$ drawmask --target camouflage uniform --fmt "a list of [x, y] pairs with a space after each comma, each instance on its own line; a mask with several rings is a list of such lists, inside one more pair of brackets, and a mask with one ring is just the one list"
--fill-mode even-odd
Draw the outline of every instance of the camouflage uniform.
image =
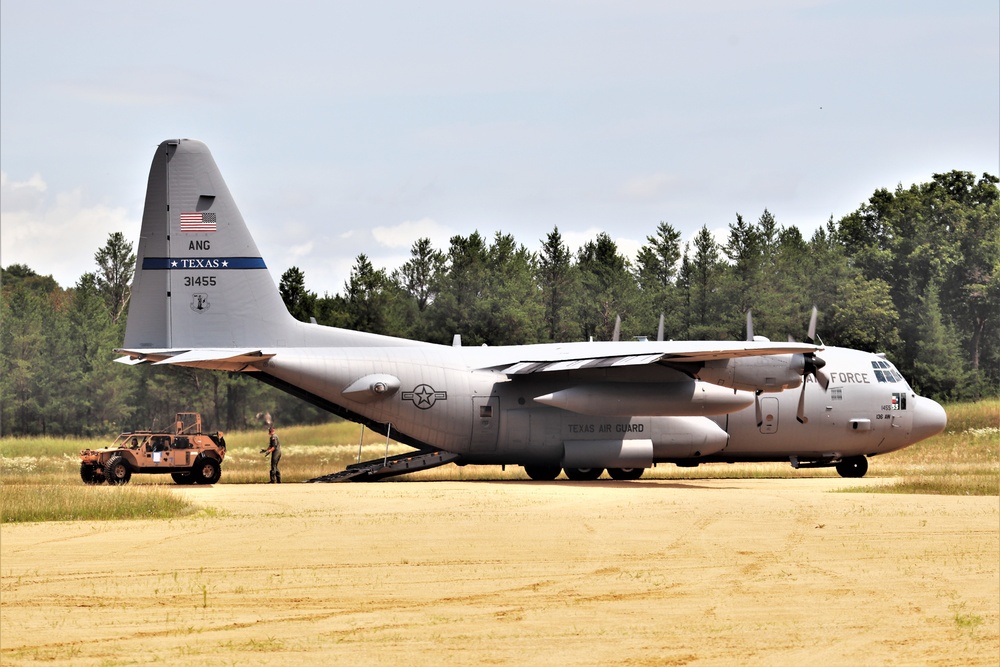
[[279, 439], [275, 433], [271, 430], [270, 435], [269, 443], [267, 451], [271, 452], [270, 483], [281, 483], [281, 474], [279, 468], [279, 464], [281, 457], [281, 452]]

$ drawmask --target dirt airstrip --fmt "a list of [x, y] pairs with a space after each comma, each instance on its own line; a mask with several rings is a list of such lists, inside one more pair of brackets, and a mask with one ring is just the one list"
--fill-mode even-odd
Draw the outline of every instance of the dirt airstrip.
[[0, 535], [0, 662], [5, 665], [125, 665], [150, 663], [196, 665], [523, 665], [710, 665], [997, 665], [1000, 660], [1000, 499], [831, 493], [831, 489], [885, 481], [816, 479], [601, 482], [421, 482], [321, 485], [178, 487], [173, 490], [207, 511], [178, 520], [3, 525]]

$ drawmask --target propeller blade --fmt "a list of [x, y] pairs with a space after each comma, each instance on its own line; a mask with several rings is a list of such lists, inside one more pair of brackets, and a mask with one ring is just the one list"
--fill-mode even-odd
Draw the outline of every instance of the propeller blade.
[[816, 376], [817, 380], [821, 386], [825, 393], [829, 387], [830, 381], [830, 377], [826, 373], [821, 370], [817, 369]]
[[746, 316], [746, 321], [747, 341], [751, 343], [754, 339], [754, 333], [752, 317], [752, 310], [748, 309]]
[[815, 342], [816, 338], [816, 333], [818, 310], [815, 304], [812, 309], [809, 325], [807, 336], [805, 342], [811, 344]]
[[614, 327], [612, 339], [614, 342], [618, 342], [620, 339], [620, 335], [621, 319], [619, 314], [616, 318], [615, 326]]
[[762, 425], [763, 421], [761, 404], [760, 403], [760, 398], [761, 391], [755, 391], [755, 413], [757, 426], [759, 429]]
[[664, 328], [664, 315], [665, 314], [661, 313], [659, 319], [659, 324], [657, 334], [657, 342], [663, 342], [665, 333]]
[[808, 419], [805, 415], [805, 392], [807, 383], [803, 381], [798, 404], [796, 418], [798, 422], [804, 424], [808, 423]]

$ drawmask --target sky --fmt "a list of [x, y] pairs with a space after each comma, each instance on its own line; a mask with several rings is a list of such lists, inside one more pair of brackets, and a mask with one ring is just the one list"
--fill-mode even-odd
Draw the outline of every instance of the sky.
[[321, 294], [340, 294], [359, 253], [391, 272], [408, 259], [412, 243], [423, 236], [445, 251], [452, 236], [509, 234], [533, 251], [556, 226], [572, 250], [605, 231], [631, 257], [664, 220], [689, 240], [705, 225], [723, 241], [737, 214], [756, 221], [767, 208], [782, 227], [798, 226], [807, 239], [820, 226], [853, 212], [878, 189], [927, 182], [946, 170], [1000, 173], [1000, 4], [993, 0], [888, 1], [788, 0], [685, 2], [662, 0], [401, 1], [333, 2], [54, 0], [0, 0], [0, 265], [23, 264], [69, 288], [95, 267], [94, 254], [115, 231], [137, 244], [149, 166], [156, 146], [166, 138], [195, 138], [208, 144], [276, 282], [291, 265], [303, 269], [307, 289]]

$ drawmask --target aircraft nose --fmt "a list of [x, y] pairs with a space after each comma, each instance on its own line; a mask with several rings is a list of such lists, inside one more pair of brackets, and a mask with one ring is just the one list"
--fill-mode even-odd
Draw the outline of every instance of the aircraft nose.
[[943, 431], [947, 423], [947, 418], [944, 408], [934, 400], [916, 395], [914, 399], [913, 422], [911, 434], [914, 442], [931, 437]]

